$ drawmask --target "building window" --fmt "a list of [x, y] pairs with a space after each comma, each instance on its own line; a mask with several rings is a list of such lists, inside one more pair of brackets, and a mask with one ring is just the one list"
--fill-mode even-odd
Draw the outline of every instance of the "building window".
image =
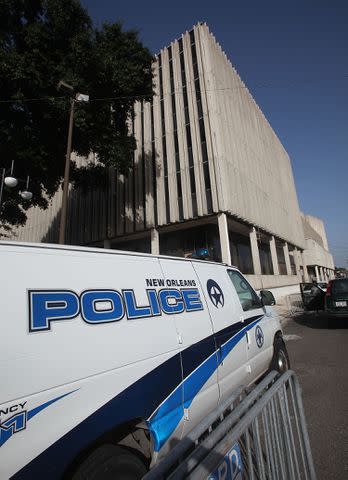
[[162, 144], [163, 166], [164, 179], [165, 199], [166, 223], [170, 223], [170, 212], [169, 195], [168, 172], [167, 152], [166, 143], [166, 129], [165, 118], [164, 103], [163, 86], [163, 82], [162, 59], [160, 54], [159, 59], [159, 73], [160, 95], [160, 108], [161, 114], [162, 136]]
[[232, 264], [239, 268], [240, 271], [245, 274], [254, 274], [253, 266], [251, 249], [250, 242], [250, 238], [246, 236], [236, 233], [231, 232], [230, 236], [231, 238], [230, 244], [231, 258]]
[[291, 273], [293, 275], [297, 275], [295, 259], [294, 254], [295, 256], [295, 251], [293, 250], [289, 250], [289, 257], [290, 261]]
[[[132, 200], [133, 220], [133, 230], [136, 231], [136, 219], [137, 217], [136, 212], [135, 191], [136, 187], [135, 178], [135, 163], [136, 153], [134, 150], [133, 154], [132, 163]], [[134, 105], [132, 108], [132, 136], [135, 137], [135, 116]]]
[[185, 68], [184, 54], [183, 47], [183, 43], [182, 39], [179, 39], [179, 51], [181, 74], [182, 87], [184, 106], [185, 127], [186, 133], [186, 138], [188, 155], [189, 173], [189, 178], [191, 194], [192, 202], [193, 217], [197, 217], [198, 215], [197, 205], [196, 188], [194, 170], [194, 164], [192, 146], [192, 142], [190, 122], [188, 102], [187, 87]]
[[282, 244], [277, 242], [276, 245], [276, 249], [278, 262], [279, 272], [280, 275], [287, 275], [287, 271], [285, 258], [283, 246]]
[[151, 241], [149, 237], [148, 237], [136, 240], [127, 240], [126, 242], [114, 243], [112, 246], [113, 249], [121, 250], [125, 251], [129, 251], [145, 253], [151, 253]]
[[170, 82], [172, 107], [173, 123], [174, 147], [175, 158], [176, 174], [177, 190], [178, 196], [178, 200], [179, 220], [182, 221], [183, 219], [183, 207], [182, 188], [181, 173], [180, 164], [179, 149], [178, 140], [177, 123], [176, 112], [175, 95], [174, 76], [173, 69], [172, 48], [170, 47], [168, 48], [169, 60]]
[[154, 120], [153, 101], [151, 101], [151, 151], [152, 173], [152, 184], [154, 204], [154, 213], [155, 225], [157, 226], [158, 225], [157, 202], [157, 169], [156, 158], [155, 139], [154, 124]]
[[260, 259], [261, 267], [261, 273], [264, 275], [272, 275], [274, 274], [273, 269], [272, 259], [271, 255], [270, 246], [269, 242], [262, 241], [258, 243]]
[[221, 262], [221, 251], [218, 227], [216, 224], [210, 224], [208, 225], [200, 226], [163, 234], [160, 237], [160, 254], [182, 257], [190, 257], [196, 251], [203, 248], [209, 250], [210, 259], [214, 261]]
[[196, 47], [194, 35], [194, 31], [190, 31], [191, 46], [191, 50], [193, 67], [194, 79], [194, 83], [196, 95], [196, 101], [198, 113], [198, 118], [200, 135], [201, 149], [202, 158], [203, 166], [203, 170], [205, 185], [207, 209], [210, 214], [212, 211], [212, 201], [211, 184], [209, 166], [207, 149], [205, 131], [204, 117], [203, 114], [201, 93], [198, 66]]
[[142, 181], [143, 193], [142, 197], [143, 209], [143, 216], [144, 216], [143, 220], [144, 228], [146, 228], [146, 177], [145, 172], [146, 164], [145, 160], [144, 139], [144, 103], [145, 102], [141, 101], [141, 146], [142, 146], [141, 150], [142, 172]]

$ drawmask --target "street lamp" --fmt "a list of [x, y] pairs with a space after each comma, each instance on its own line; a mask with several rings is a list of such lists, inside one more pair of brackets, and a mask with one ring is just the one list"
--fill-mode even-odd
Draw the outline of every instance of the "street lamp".
[[13, 188], [17, 186], [18, 182], [18, 180], [13, 176], [14, 162], [13, 160], [11, 166], [10, 176], [5, 177], [5, 175], [6, 169], [3, 169], [3, 176], [5, 185], [9, 187], [9, 188]]
[[69, 125], [68, 134], [66, 155], [64, 176], [63, 187], [63, 192], [61, 210], [60, 224], [59, 233], [59, 244], [65, 244], [66, 222], [67, 214], [68, 198], [68, 194], [70, 174], [71, 153], [74, 111], [75, 102], [89, 102], [89, 96], [84, 94], [79, 93], [75, 93], [74, 87], [68, 84], [63, 81], [60, 81], [57, 86], [58, 90], [62, 90], [68, 93], [71, 97], [71, 104], [69, 120]]
[[24, 200], [29, 201], [32, 199], [33, 195], [33, 193], [28, 190], [29, 186], [29, 181], [30, 177], [28, 175], [27, 177], [26, 186], [26, 190], [20, 192], [20, 195]]
[[[1, 183], [0, 186], [0, 210], [2, 205], [2, 200], [4, 185], [11, 189], [16, 187], [20, 181], [24, 182], [24, 180], [18, 179], [13, 175], [14, 165], [14, 161], [12, 161], [10, 173], [7, 177], [6, 174], [6, 168], [2, 169]], [[24, 191], [20, 191], [19, 193], [22, 199], [28, 201], [32, 199], [33, 195], [29, 190], [29, 182], [30, 178], [27, 176], [26, 184], [26, 188]]]

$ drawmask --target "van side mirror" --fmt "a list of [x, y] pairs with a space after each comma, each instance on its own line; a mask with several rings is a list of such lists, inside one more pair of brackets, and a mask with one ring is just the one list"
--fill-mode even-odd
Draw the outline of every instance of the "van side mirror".
[[266, 290], [261, 290], [260, 292], [260, 296], [264, 306], [266, 306], [275, 305], [276, 303], [274, 295], [270, 291]]

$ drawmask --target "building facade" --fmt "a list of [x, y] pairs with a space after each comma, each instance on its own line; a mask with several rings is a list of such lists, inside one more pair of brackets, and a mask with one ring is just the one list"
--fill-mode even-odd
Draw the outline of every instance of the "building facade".
[[[79, 191], [72, 191], [69, 200], [67, 243], [182, 256], [195, 255], [199, 249], [207, 250], [211, 258], [238, 266], [248, 277], [256, 288], [273, 288], [294, 285], [308, 278], [304, 253], [308, 245], [297, 197], [290, 158], [260, 109], [205, 23], [199, 24], [160, 52], [153, 65], [155, 92], [152, 102], [135, 102], [133, 120], [128, 122], [137, 142], [133, 164], [126, 176], [110, 169], [105, 188], [93, 191], [84, 196]], [[51, 208], [46, 213], [33, 208], [29, 213], [27, 225], [16, 232], [18, 240], [56, 242], [58, 238], [59, 213], [61, 198], [61, 192], [53, 199]]]
[[318, 282], [326, 282], [330, 279], [335, 268], [333, 258], [329, 250], [324, 224], [322, 220], [314, 216], [302, 214], [302, 219], [306, 244], [306, 247], [303, 254], [309, 280], [315, 280]]

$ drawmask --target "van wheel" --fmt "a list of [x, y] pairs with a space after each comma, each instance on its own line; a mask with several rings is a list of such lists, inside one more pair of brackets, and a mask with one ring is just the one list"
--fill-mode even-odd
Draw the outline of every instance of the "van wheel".
[[126, 449], [111, 444], [107, 444], [98, 448], [93, 452], [89, 456], [78, 468], [72, 477], [72, 480], [139, 480], [147, 473], [147, 469], [145, 465], [138, 456]]
[[290, 366], [290, 362], [287, 350], [284, 342], [282, 338], [278, 336], [274, 341], [274, 352], [270, 367], [270, 370], [275, 370], [282, 374], [289, 370]]

